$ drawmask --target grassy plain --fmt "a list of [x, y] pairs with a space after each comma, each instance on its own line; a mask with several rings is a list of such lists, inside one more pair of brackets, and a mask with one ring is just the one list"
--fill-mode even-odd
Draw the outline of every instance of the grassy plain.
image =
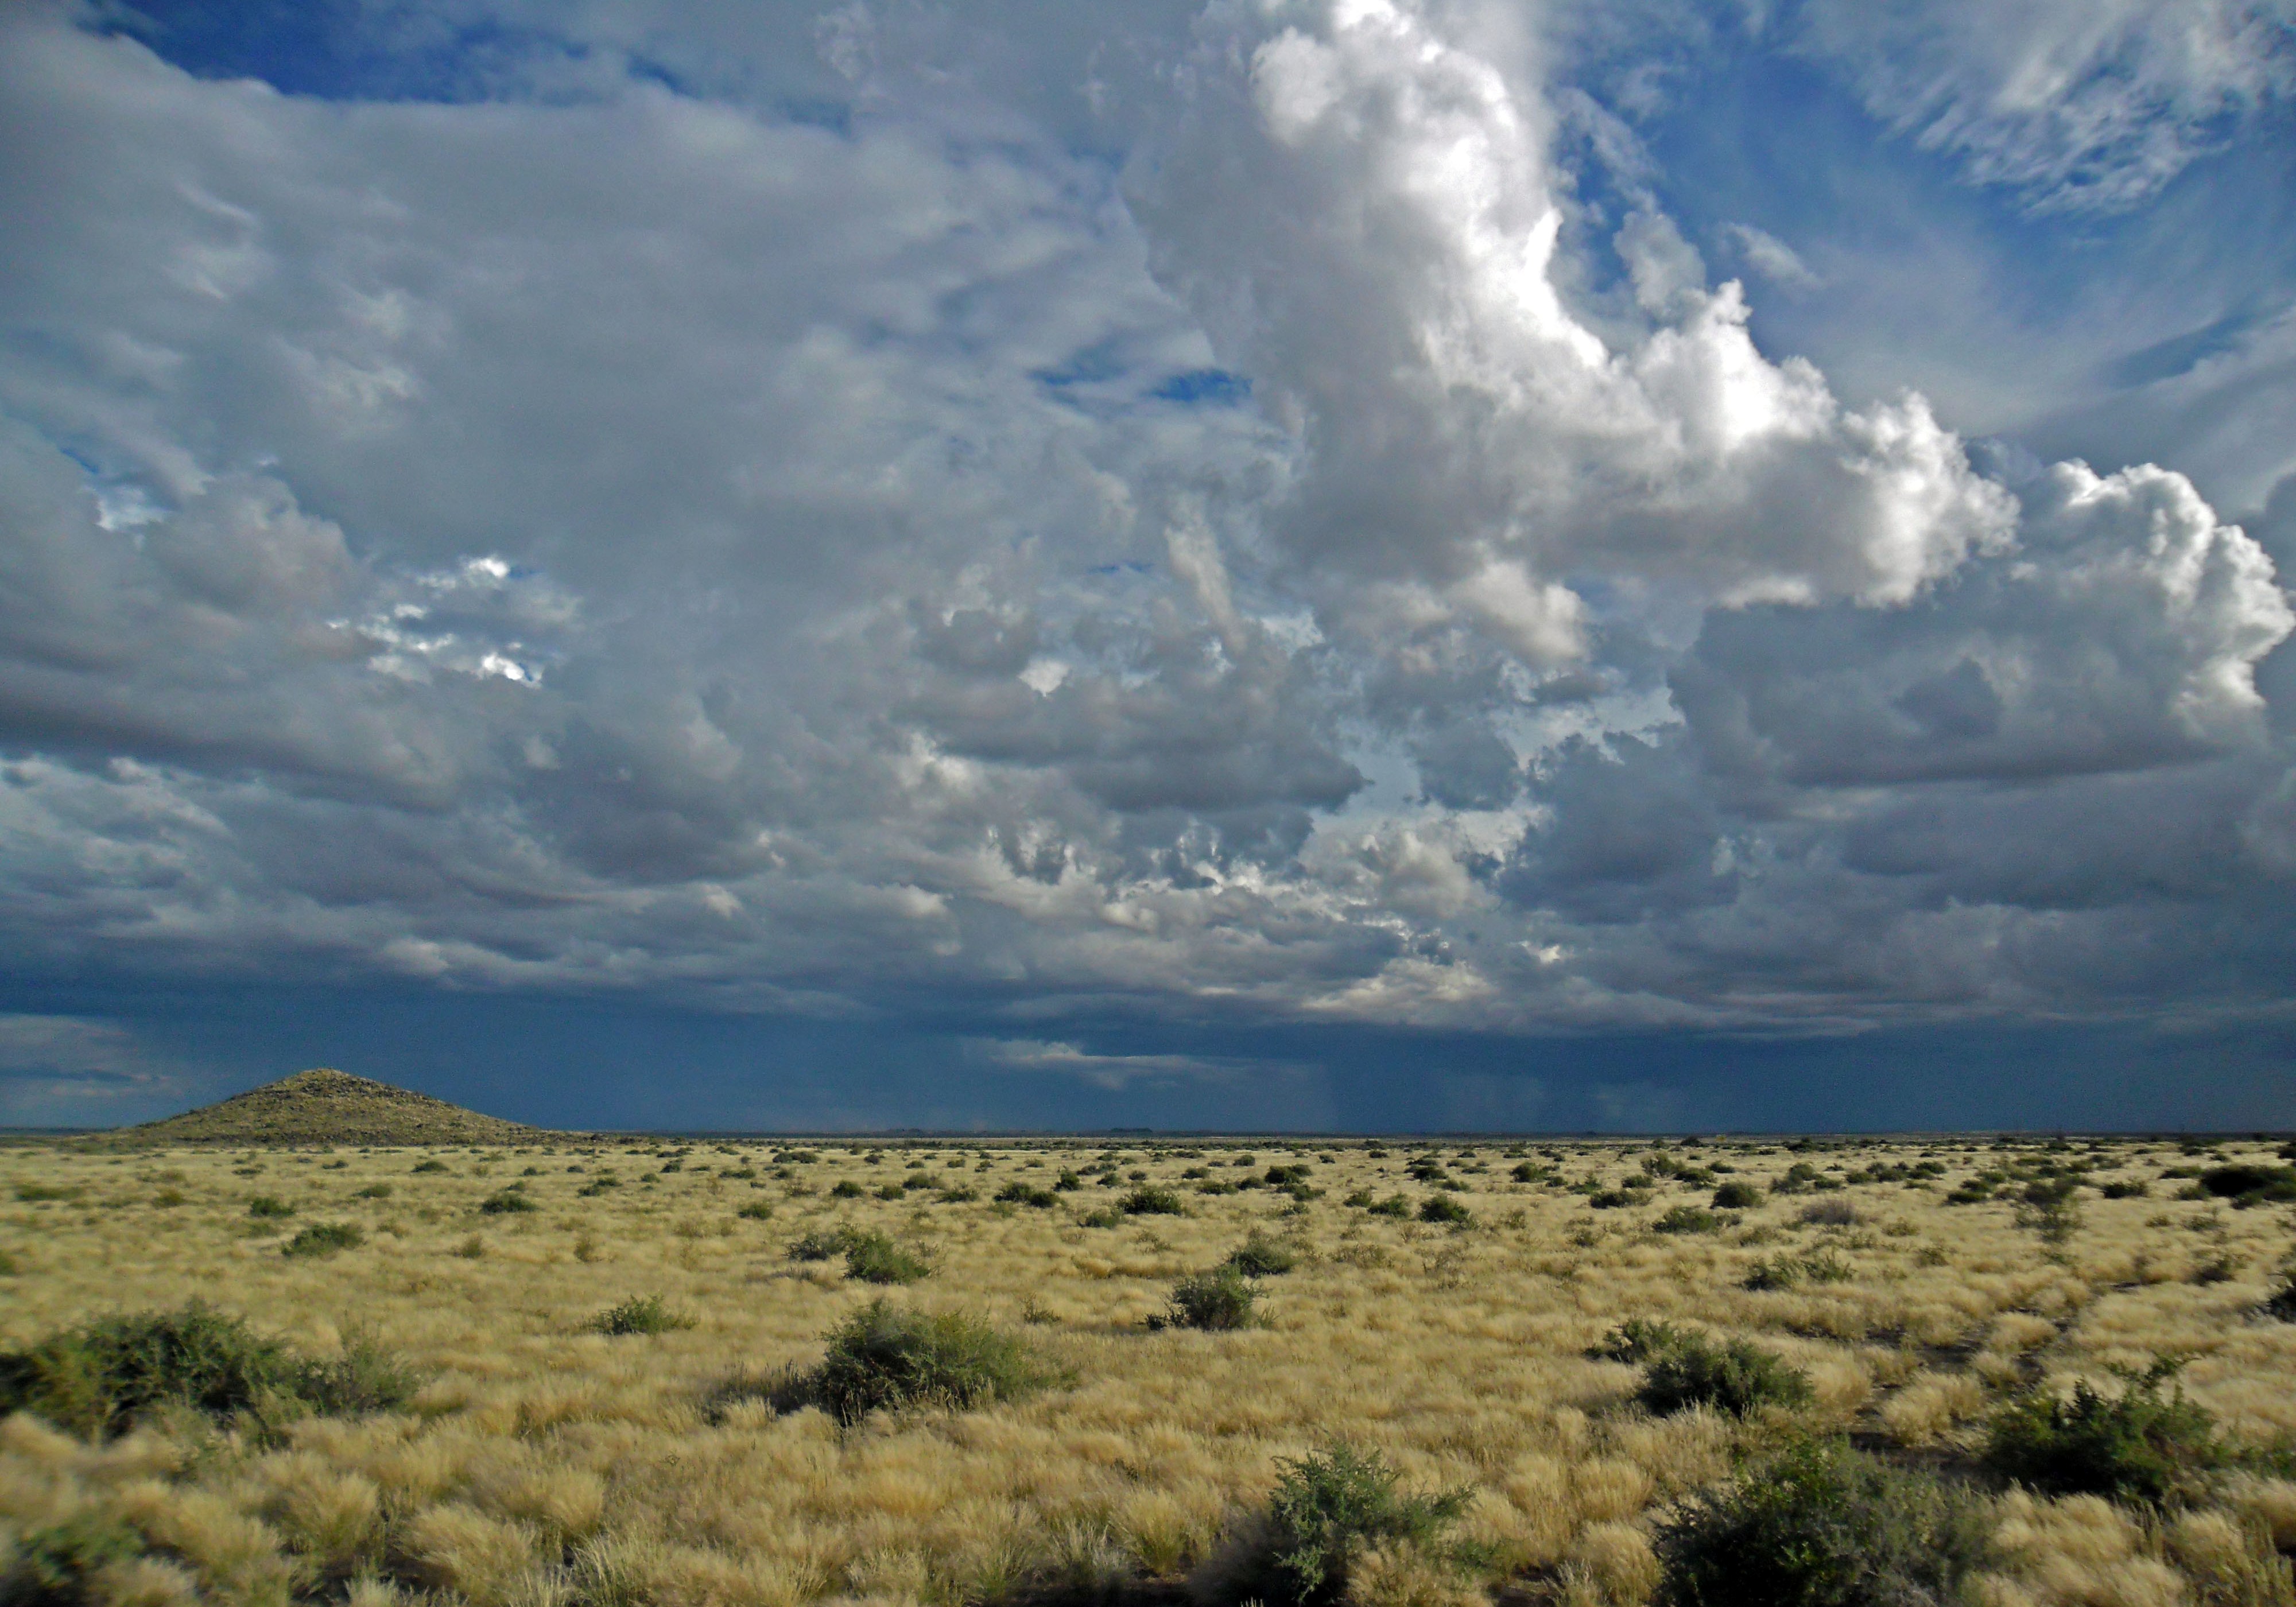
[[[315, 1357], [362, 1336], [412, 1361], [428, 1380], [401, 1410], [256, 1424], [162, 1411], [124, 1437], [90, 1443], [21, 1413], [0, 1423], [0, 1570], [24, 1601], [562, 1604], [1234, 1601], [1238, 1553], [1287, 1462], [1340, 1442], [1384, 1459], [1407, 1492], [1465, 1492], [1450, 1550], [1375, 1545], [1356, 1559], [1344, 1595], [1365, 1607], [1647, 1603], [1662, 1590], [1653, 1535], [1672, 1511], [1800, 1435], [1833, 1432], [1981, 1496], [1987, 1561], [1966, 1594], [1996, 1607], [2291, 1602], [2282, 1554], [2296, 1549], [2296, 1488], [2275, 1457], [2296, 1444], [2296, 1325], [2264, 1309], [2287, 1277], [2292, 1206], [2199, 1198], [2191, 1174], [2224, 1162], [2279, 1165], [2270, 1144], [2078, 1143], [1332, 1144], [587, 1142], [480, 1150], [99, 1150], [32, 1144], [0, 1152], [0, 1353], [97, 1317], [206, 1302]], [[2237, 1457], [2195, 1497], [2167, 1509], [2030, 1494], [1980, 1479], [1973, 1457], [1992, 1414], [2021, 1391], [2119, 1382], [2165, 1357]], [[832, 1331], [876, 1298], [905, 1312], [968, 1313], [1022, 1341], [1053, 1382], [1023, 1398], [835, 1417], [790, 1391]], [[1635, 1318], [1760, 1345], [1807, 1375], [1808, 1399], [1735, 1416], [1701, 1406], [1658, 1417], [1637, 1398], [1641, 1368], [1589, 1353]], [[1170, 1322], [1175, 1285], [1258, 1240], [1250, 1324], [1210, 1332]], [[49, 1598], [21, 1584], [26, 1550], [79, 1532], [131, 1536], [127, 1549]], [[906, 1285], [864, 1283], [834, 1250], [873, 1232], [931, 1270]], [[1125, 1210], [1144, 1188], [1176, 1194], [1183, 1215]], [[1717, 1189], [1751, 1184], [1759, 1203], [1716, 1211]], [[1463, 1207], [1465, 1221], [1422, 1220], [1433, 1200]], [[285, 1254], [310, 1227], [356, 1227]]]

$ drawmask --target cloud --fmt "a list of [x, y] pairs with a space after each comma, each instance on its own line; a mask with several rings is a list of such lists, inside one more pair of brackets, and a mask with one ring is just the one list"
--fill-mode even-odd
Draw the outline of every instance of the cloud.
[[2140, 203], [2218, 144], [2226, 127], [2287, 96], [2296, 85], [2296, 11], [2280, 0], [2199, 0], [2169, 7], [2128, 3], [1998, 4], [1952, 0], [1913, 7], [1811, 0], [1791, 13], [1787, 26], [1805, 52], [1841, 68], [1869, 109], [1931, 147], [1958, 155], [1973, 180], [2013, 187], [2040, 209], [2113, 209]]
[[133, 1031], [110, 1021], [64, 1015], [0, 1013], [0, 1126], [103, 1126], [141, 1115], [144, 1106], [178, 1095], [193, 1083], [186, 1066], [144, 1044]]
[[1729, 247], [1758, 275], [1786, 291], [1813, 290], [1824, 283], [1788, 244], [1765, 231], [1750, 224], [1734, 223], [1725, 225], [1723, 234]]
[[[1093, 1021], [1398, 1024], [1520, 1032], [1710, 1028], [1844, 1031], [1910, 1019], [2265, 1007], [2284, 989], [2291, 756], [2273, 675], [2292, 617], [2266, 551], [2169, 467], [1981, 469], [1920, 395], [1846, 403], [1815, 365], [1763, 350], [1742, 284], [1720, 283], [1648, 185], [1601, 201], [1563, 129], [1577, 102], [1495, 11], [1371, 4], [1204, 10], [1186, 41], [1158, 13], [1081, 107], [921, 22], [840, 12], [808, 67], [703, 48], [724, 17], [624, 7], [595, 19], [597, 57], [551, 50], [464, 100], [325, 102], [191, 75], [45, 6], [0, 19], [0, 102], [26, 159], [5, 170], [0, 440], [0, 940], [20, 977], [592, 994], [861, 1022], [955, 1009], [973, 1067], [1068, 1075], [1101, 1087], [1241, 1074], [1219, 1057], [1098, 1053]], [[1799, 259], [1748, 225], [1724, 244], [1779, 285]], [[1536, 1111], [1535, 1084], [1455, 1089], [1460, 1111]], [[1091, 55], [1066, 32], [1037, 42], [1038, 64]], [[782, 92], [836, 81], [836, 115]]]
[[1225, 1061], [1172, 1054], [1110, 1054], [1091, 1053], [1075, 1043], [1037, 1039], [974, 1039], [965, 1045], [969, 1058], [975, 1063], [1007, 1071], [1042, 1073], [1074, 1078], [1097, 1088], [1114, 1092], [1139, 1083], [1228, 1082], [1242, 1076], [1264, 1076], [1282, 1069], [1261, 1062]]

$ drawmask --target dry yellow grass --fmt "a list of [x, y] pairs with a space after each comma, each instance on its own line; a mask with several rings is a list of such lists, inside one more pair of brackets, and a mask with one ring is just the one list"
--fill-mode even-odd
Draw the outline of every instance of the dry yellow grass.
[[[208, 1300], [314, 1353], [365, 1327], [436, 1374], [405, 1414], [301, 1423], [264, 1445], [180, 1421], [92, 1447], [20, 1415], [0, 1427], [0, 1545], [86, 1510], [127, 1517], [153, 1547], [99, 1581], [108, 1602], [598, 1603], [971, 1603], [1013, 1596], [1034, 1578], [1210, 1578], [1225, 1529], [1267, 1498], [1277, 1462], [1337, 1436], [1380, 1450], [1413, 1486], [1472, 1488], [1464, 1529], [1490, 1562], [1477, 1581], [1383, 1551], [1356, 1570], [1356, 1598], [1400, 1607], [1488, 1596], [1620, 1604], [1647, 1601], [1659, 1579], [1649, 1533], [1669, 1502], [1721, 1480], [1783, 1429], [1696, 1412], [1655, 1421], [1633, 1402], [1636, 1370], [1585, 1353], [1620, 1319], [1653, 1316], [1759, 1340], [1811, 1373], [1816, 1398], [1801, 1420], [1939, 1455], [1965, 1447], [2003, 1389], [2189, 1355], [2184, 1385], [2245, 1445], [2296, 1440], [2296, 1325], [2256, 1316], [2289, 1245], [2285, 1207], [2234, 1211], [2204, 1201], [2084, 1198], [2081, 1226], [2051, 1246], [2005, 1202], [1945, 1205], [1945, 1187], [2003, 1160], [1992, 1147], [1959, 1142], [1792, 1152], [1776, 1144], [1441, 1144], [1473, 1225], [1458, 1230], [1373, 1215], [1346, 1199], [1431, 1193], [1405, 1172], [1418, 1147], [1259, 1144], [812, 1145], [618, 1144], [548, 1150], [95, 1153], [34, 1145], [0, 1152], [1, 1349], [90, 1316]], [[825, 1332], [877, 1291], [787, 1253], [799, 1234], [840, 1226], [878, 1229], [926, 1254], [935, 1271], [896, 1300], [975, 1311], [1021, 1333], [1074, 1375], [1074, 1385], [979, 1412], [880, 1414], [852, 1429], [749, 1398], [713, 1411], [714, 1390], [817, 1360]], [[2228, 1486], [2222, 1509], [2149, 1524], [2100, 1502], [2005, 1497], [1989, 1600], [2010, 1604], [2276, 1601], [2256, 1558], [2296, 1542], [2296, 1486], [2251, 1476]], [[1656, 1159], [1768, 1185], [1795, 1160], [1839, 1171], [1935, 1159], [1947, 1175], [1772, 1198], [1709, 1233], [1653, 1232], [1667, 1206], [1705, 1203], [1716, 1182], [1655, 1177], [1648, 1201], [1598, 1210], [1566, 1183], [1620, 1184]], [[1266, 1281], [1266, 1325], [1234, 1333], [1148, 1330], [1177, 1277], [1218, 1262], [1255, 1229], [1306, 1252], [1294, 1272]], [[610, 1340], [587, 1326], [605, 1307], [650, 1293], [697, 1319], [687, 1330]], [[1051, 1209], [992, 1201], [997, 1188], [1106, 1165], [1122, 1176], [1062, 1193]], [[324, 1259], [283, 1257], [287, 1234], [315, 1220], [357, 1223], [367, 1243]], [[1144, 1180], [1180, 1189], [1189, 1213], [1083, 1225]], [[2149, 1178], [2180, 1158], [2171, 1146], [2107, 1144], [2096, 1177]], [[1206, 1194], [1279, 1163], [1309, 1168], [1313, 1201], [1262, 1187]], [[1816, 1259], [1848, 1275], [1748, 1289], [1756, 1263]], [[480, 1201], [517, 1181], [540, 1210], [488, 1217]], [[1854, 1223], [1803, 1223], [1812, 1200], [1851, 1201]], [[292, 1202], [291, 1218], [250, 1218], [258, 1193]], [[1513, 1181], [1522, 1155], [1559, 1177]], [[937, 1186], [878, 1196], [920, 1174]]]

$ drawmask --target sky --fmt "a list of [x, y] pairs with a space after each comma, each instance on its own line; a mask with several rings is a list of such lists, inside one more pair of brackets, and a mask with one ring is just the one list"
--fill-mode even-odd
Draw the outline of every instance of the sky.
[[687, 1129], [1797, 1130], [2296, 1127], [2296, 0], [25, 0], [0, 9], [0, 1126], [144, 1120], [323, 1063], [549, 1125]]

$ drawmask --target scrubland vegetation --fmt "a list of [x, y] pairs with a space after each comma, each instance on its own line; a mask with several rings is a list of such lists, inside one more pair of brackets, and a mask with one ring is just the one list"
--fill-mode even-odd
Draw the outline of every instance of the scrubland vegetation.
[[1076, 1144], [669, 1144], [537, 1141], [522, 1148], [105, 1152], [33, 1144], [0, 1152], [0, 1603], [791, 1606], [814, 1603], [1413, 1606], [1980, 1603], [1985, 1607], [2296, 1606], [2296, 1312], [2289, 1158], [2275, 1143]]

